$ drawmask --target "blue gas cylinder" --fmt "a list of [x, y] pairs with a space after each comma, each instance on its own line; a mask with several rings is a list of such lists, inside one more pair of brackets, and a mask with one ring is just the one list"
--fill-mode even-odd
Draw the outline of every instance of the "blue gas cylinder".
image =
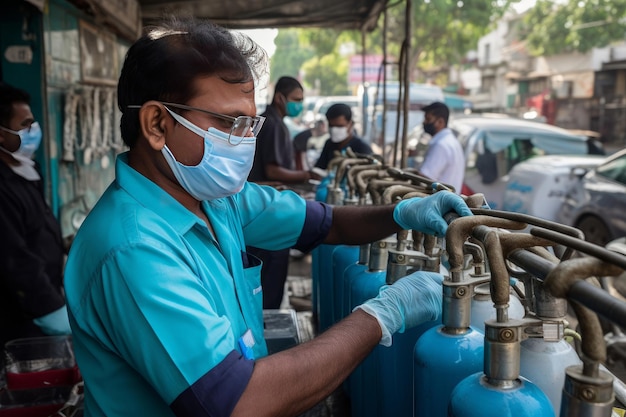
[[[367, 384], [365, 378], [366, 375], [370, 377], [376, 373], [379, 361], [379, 355], [382, 349], [386, 349], [382, 346], [377, 346], [351, 374], [347, 385], [349, 388], [349, 394], [351, 401], [351, 411], [353, 417], [373, 417], [382, 416], [381, 409], [380, 393], [376, 391], [376, 384], [371, 381]], [[362, 269], [356, 264], [346, 269], [344, 279], [351, 283], [350, 291], [351, 309], [361, 304], [365, 301], [376, 296], [379, 290], [385, 284], [386, 270], [374, 270]]]
[[483, 372], [478, 372], [462, 380], [454, 389], [451, 395], [447, 416], [452, 417], [554, 417], [555, 415], [549, 400], [545, 394], [536, 385], [521, 376], [513, 382], [513, 386], [502, 388], [486, 383], [486, 377]]
[[312, 258], [312, 280], [313, 292], [317, 293], [315, 297], [317, 306], [318, 326], [319, 333], [330, 327], [334, 322], [334, 299], [333, 295], [334, 291], [333, 279], [332, 256], [333, 251], [336, 249], [337, 245], [332, 245], [322, 244], [315, 249]]
[[414, 417], [446, 417], [449, 398], [455, 386], [466, 377], [482, 370], [484, 362], [484, 337], [482, 333], [471, 327], [467, 328], [461, 333], [447, 333], [443, 325], [439, 325], [428, 330], [416, 341], [414, 352]]
[[[413, 416], [413, 353], [414, 347], [419, 338], [429, 329], [441, 324], [441, 317], [435, 320], [427, 322], [408, 330], [404, 333], [396, 333], [393, 337], [393, 344], [389, 347], [379, 347], [378, 363], [376, 373], [371, 376], [377, 377], [378, 392], [380, 396], [382, 416], [407, 417]], [[374, 380], [364, 371], [364, 380], [366, 384], [373, 384]]]
[[328, 189], [329, 185], [334, 181], [334, 174], [332, 173], [327, 176], [323, 178], [317, 186], [315, 196], [315, 201], [327, 202]]
[[347, 267], [353, 264], [356, 264], [359, 258], [359, 246], [343, 245], [338, 245], [332, 253], [333, 277], [333, 295], [334, 301], [333, 314], [333, 322], [335, 323], [346, 317], [344, 305], [348, 294], [344, 294], [344, 273]]

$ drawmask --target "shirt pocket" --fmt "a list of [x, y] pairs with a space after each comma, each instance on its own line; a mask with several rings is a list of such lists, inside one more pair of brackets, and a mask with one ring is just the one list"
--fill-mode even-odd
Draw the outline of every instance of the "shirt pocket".
[[263, 302], [263, 296], [261, 282], [261, 274], [262, 262], [258, 257], [242, 251], [244, 280], [245, 286], [242, 297], [246, 299], [241, 301], [251, 307], [249, 314], [245, 314], [245, 319], [252, 332], [256, 342], [256, 347], [264, 346]]

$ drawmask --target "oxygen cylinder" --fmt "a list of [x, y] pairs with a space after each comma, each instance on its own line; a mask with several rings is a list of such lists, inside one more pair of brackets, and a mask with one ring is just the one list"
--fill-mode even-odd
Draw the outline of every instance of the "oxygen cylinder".
[[[472, 298], [471, 309], [471, 326], [484, 333], [484, 322], [496, 318], [496, 311], [493, 305], [490, 294], [489, 283], [485, 283], [476, 286], [474, 289], [474, 294]], [[509, 305], [509, 317], [513, 319], [520, 319], [524, 317], [525, 313], [525, 309], [519, 298], [511, 294]]]
[[336, 323], [345, 317], [344, 313], [344, 309], [346, 294], [344, 294], [344, 282], [345, 280], [344, 273], [347, 267], [357, 262], [359, 257], [359, 246], [338, 245], [332, 253], [332, 260], [333, 270], [332, 274], [333, 286], [333, 299], [334, 303], [333, 310], [333, 323]]
[[[318, 325], [318, 329], [321, 333], [333, 324], [334, 316], [333, 282], [332, 253], [338, 245], [330, 245], [322, 244], [315, 249], [312, 254], [312, 298], [317, 311]], [[329, 191], [326, 197], [326, 202], [335, 205], [341, 205], [343, 202], [343, 191], [339, 188], [333, 188], [330, 182], [327, 188]]]
[[521, 361], [520, 374], [531, 381], [543, 391], [550, 401], [555, 415], [559, 416], [561, 409], [561, 403], [567, 367], [574, 365], [578, 365], [582, 363], [578, 355], [572, 346], [568, 342], [563, 339], [556, 341], [547, 341], [542, 338], [529, 338], [521, 342], [520, 363]]
[[[443, 324], [429, 329], [418, 339], [414, 349], [414, 397], [414, 417], [446, 417], [449, 398], [455, 386], [466, 377], [480, 371], [483, 367], [483, 346], [484, 338], [481, 332], [470, 326], [471, 304], [474, 282], [483, 282], [489, 275], [459, 279], [455, 278], [457, 271], [443, 282], [443, 295], [442, 318]], [[459, 270], [458, 275], [463, 276]]]
[[481, 371], [466, 378], [457, 385], [452, 393], [449, 406], [448, 417], [555, 417], [554, 412], [547, 397], [536, 385], [520, 376], [511, 386], [502, 387], [485, 383], [487, 378]]
[[564, 326], [563, 322], [567, 313], [567, 301], [553, 296], [543, 288], [543, 281], [533, 280], [526, 284], [532, 286], [533, 302], [533, 309], [536, 316], [548, 320], [542, 327], [534, 332], [537, 337], [529, 338], [521, 342], [520, 365], [520, 374], [538, 386], [549, 398], [555, 414], [559, 415], [561, 411], [562, 396], [566, 375], [566, 370], [569, 366], [578, 365], [582, 363], [576, 351], [564, 338]]
[[[366, 269], [362, 269], [360, 265], [356, 264], [349, 267], [345, 270], [344, 279], [350, 283], [350, 310], [377, 295], [379, 290], [385, 283], [388, 254], [388, 247], [392, 244], [393, 240], [388, 239], [372, 243], [370, 249], [368, 264]], [[365, 375], [371, 376], [375, 374], [377, 368], [379, 352], [385, 348], [378, 345], [350, 375], [348, 384], [352, 416], [357, 417], [375, 417], [383, 415], [380, 410], [380, 395], [376, 390], [376, 385], [368, 383], [365, 379]]]
[[[376, 374], [370, 378], [364, 374], [364, 381], [371, 384], [378, 381], [381, 401], [381, 415], [387, 416], [408, 417], [413, 416], [413, 378], [412, 365], [413, 349], [420, 336], [429, 329], [442, 323], [439, 316], [435, 320], [427, 322], [401, 333], [394, 334], [392, 346], [380, 348]], [[409, 245], [408, 231], [402, 231], [397, 234], [397, 242], [396, 249], [390, 249], [387, 266], [386, 283], [390, 285], [405, 276], [420, 270], [439, 272], [440, 264], [438, 257], [431, 250], [431, 257], [417, 248], [421, 246], [421, 242], [414, 242], [412, 249], [406, 249]], [[429, 237], [434, 246], [436, 239]], [[420, 239], [414, 234], [413, 239]]]

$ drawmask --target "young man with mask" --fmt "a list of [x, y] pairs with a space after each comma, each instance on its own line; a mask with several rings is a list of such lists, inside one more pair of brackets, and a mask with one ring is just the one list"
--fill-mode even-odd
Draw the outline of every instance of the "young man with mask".
[[[295, 152], [292, 140], [287, 127], [283, 120], [284, 117], [297, 117], [303, 110], [303, 87], [297, 79], [283, 75], [276, 83], [273, 98], [271, 103], [262, 115], [265, 119], [263, 127], [257, 135], [256, 148], [253, 165], [247, 180], [254, 182], [279, 186], [300, 183], [305, 183], [310, 179], [320, 179], [317, 175], [308, 170], [295, 170]], [[263, 288], [263, 306], [267, 309], [277, 309], [281, 306], [284, 294], [284, 289], [288, 274], [289, 258], [289, 248], [277, 251], [264, 249], [256, 247], [247, 247], [248, 252], [263, 260], [261, 276]]]
[[66, 267], [65, 286], [76, 358], [85, 382], [85, 415], [90, 417], [111, 416], [297, 416], [328, 396], [379, 343], [390, 345], [394, 333], [436, 318], [441, 311], [442, 275], [422, 272], [402, 278], [354, 310], [352, 314], [311, 341], [269, 356], [264, 338], [259, 261], [245, 251], [246, 244], [273, 250], [292, 247], [308, 250], [319, 244], [359, 244], [384, 238], [405, 229], [443, 236], [448, 228], [442, 214], [454, 211], [461, 215], [472, 215], [460, 196], [444, 191], [422, 199], [406, 199], [394, 206], [333, 206], [303, 199], [295, 193], [247, 182], [263, 117], [256, 116], [255, 83], [265, 54], [249, 38], [208, 23], [191, 20], [172, 21], [152, 28], [128, 49], [118, 85], [118, 105], [122, 113], [121, 134], [130, 150], [116, 158], [116, 178], [86, 218], [74, 239]]
[[419, 170], [420, 174], [424, 176], [454, 187], [457, 194], [461, 192], [464, 178], [465, 166], [464, 152], [460, 143], [451, 130], [447, 127], [449, 116], [449, 108], [444, 103], [438, 102], [434, 102], [423, 108], [424, 116], [423, 127], [425, 132], [432, 136], [422, 164]]
[[372, 150], [370, 146], [361, 139], [355, 135], [354, 124], [352, 120], [352, 113], [351, 108], [347, 105], [342, 103], [338, 103], [333, 105], [327, 110], [326, 115], [328, 122], [330, 137], [326, 142], [323, 148], [315, 167], [323, 169], [326, 169], [329, 163], [334, 157], [335, 151], [343, 151], [349, 147], [356, 153], [361, 154], [372, 154]]
[[25, 91], [0, 82], [0, 228], [2, 235], [0, 239], [0, 334], [0, 351], [7, 341], [19, 338], [71, 333], [62, 290], [64, 250], [59, 224], [44, 199], [41, 177], [32, 159], [42, 140], [42, 131], [31, 112], [29, 95]]

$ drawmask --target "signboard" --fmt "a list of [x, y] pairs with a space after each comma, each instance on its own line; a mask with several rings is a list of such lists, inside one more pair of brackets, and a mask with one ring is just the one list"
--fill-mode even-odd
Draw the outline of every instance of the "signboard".
[[[364, 57], [361, 55], [354, 55], [350, 57], [350, 63], [348, 75], [348, 82], [350, 85], [359, 84], [363, 82], [376, 83], [383, 63], [383, 55], [365, 55]], [[364, 62], [366, 66], [362, 66]]]

